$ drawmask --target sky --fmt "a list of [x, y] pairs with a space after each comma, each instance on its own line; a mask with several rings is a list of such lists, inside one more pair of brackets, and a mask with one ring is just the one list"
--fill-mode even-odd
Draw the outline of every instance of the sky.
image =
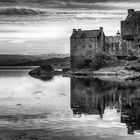
[[70, 38], [73, 29], [77, 29], [90, 30], [97, 29], [100, 27], [104, 28], [105, 35], [115, 35], [118, 30], [120, 30], [120, 21], [125, 19], [127, 15], [127, 9], [131, 9], [140, 10], [140, 0], [0, 0], [0, 54], [28, 54], [32, 55], [37, 54], [59, 53], [63, 54], [70, 53]]

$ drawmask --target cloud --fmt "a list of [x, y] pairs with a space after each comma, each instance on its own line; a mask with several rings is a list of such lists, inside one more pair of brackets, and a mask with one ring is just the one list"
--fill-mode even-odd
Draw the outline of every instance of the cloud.
[[[0, 0], [0, 7], [7, 5], [10, 7], [20, 6], [21, 7], [42, 8], [46, 8], [62, 9], [60, 8], [67, 9], [85, 9], [102, 10], [108, 10], [121, 9], [126, 8], [127, 5], [132, 4], [138, 4], [139, 2], [139, 0]], [[31, 13], [32, 14], [39, 14], [34, 11], [27, 11], [27, 14]], [[20, 12], [17, 11], [19, 15]], [[26, 14], [26, 11], [23, 11], [23, 13], [25, 12]], [[129, 5], [128, 9], [130, 7]], [[125, 5], [126, 3], [126, 7]], [[132, 6], [131, 7], [132, 9]]]
[[30, 9], [24, 8], [1, 8], [0, 11], [0, 15], [35, 15], [44, 14], [44, 12], [43, 11]]
[[0, 2], [7, 3], [48, 3], [52, 2], [53, 3], [58, 2], [62, 3], [60, 2], [78, 2], [82, 3], [80, 2], [87, 3], [92, 3], [105, 2], [109, 2], [107, 1], [112, 2], [122, 2], [120, 1], [125, 2], [132, 1], [130, 2], [137, 1], [137, 2], [140, 0], [52, 0], [54, 1], [50, 0], [0, 0]]
[[77, 29], [79, 28], [89, 30], [93, 29], [97, 29], [100, 27], [104, 27], [104, 31], [106, 35], [115, 35], [117, 31], [120, 27], [120, 21], [126, 18], [127, 14], [127, 10], [126, 9], [134, 7], [136, 10], [139, 9], [140, 3], [128, 0], [129, 1], [124, 0], [115, 2], [115, 0], [55, 0], [12, 0], [0, 0], [0, 25], [1, 23], [0, 30], [0, 44], [1, 48], [0, 49], [1, 53], [30, 53], [32, 54], [48, 52], [52, 52], [69, 53], [69, 38], [72, 32], [73, 27]]
[[[3, 4], [12, 4], [16, 5], [14, 4], [27, 5], [31, 5], [40, 7], [44, 6], [42, 7], [60, 8], [82, 8], [80, 7], [87, 8], [83, 6], [89, 5], [87, 6], [93, 6], [93, 4], [99, 3], [103, 3], [114, 2], [114, 4], [120, 2], [120, 3], [123, 2], [128, 2], [126, 3], [130, 2], [133, 3], [131, 2], [135, 3], [133, 2], [139, 2], [139, 0], [0, 0], [0, 3]], [[103, 4], [102, 7], [104, 6]]]

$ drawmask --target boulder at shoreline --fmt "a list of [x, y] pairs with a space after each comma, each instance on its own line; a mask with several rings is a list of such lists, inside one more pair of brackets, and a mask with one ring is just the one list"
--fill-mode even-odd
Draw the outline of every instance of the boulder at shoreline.
[[54, 72], [53, 66], [52, 68], [50, 65], [44, 65], [42, 66], [41, 66], [29, 72], [29, 75], [33, 76], [34, 75], [39, 75], [37, 76], [41, 75], [39, 76], [43, 75], [41, 76], [45, 75], [49, 75], [47, 74], [52, 75]]
[[52, 66], [48, 65], [43, 65], [35, 69], [33, 69], [33, 70], [29, 72], [29, 75], [35, 78], [41, 79], [47, 81], [47, 80], [51, 80], [53, 77], [53, 76], [57, 74], [58, 72], [54, 70]]

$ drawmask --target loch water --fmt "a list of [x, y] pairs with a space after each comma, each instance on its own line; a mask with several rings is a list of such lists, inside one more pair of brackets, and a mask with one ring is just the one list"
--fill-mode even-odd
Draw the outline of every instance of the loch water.
[[47, 80], [43, 79], [37, 79], [32, 77], [28, 75], [29, 69], [1, 69], [0, 72], [0, 139], [17, 140], [25, 139], [30, 140], [72, 140], [70, 139], [77, 140], [135, 140], [140, 138], [140, 81], [120, 81], [108, 79], [93, 78], [79, 77], [70, 77], [56, 76], [51, 79]]

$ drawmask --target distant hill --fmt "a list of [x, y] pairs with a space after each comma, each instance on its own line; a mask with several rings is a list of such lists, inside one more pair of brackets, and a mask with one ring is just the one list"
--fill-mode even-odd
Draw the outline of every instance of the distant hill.
[[48, 64], [57, 65], [55, 66], [60, 65], [64, 65], [68, 63], [69, 63], [69, 54], [60, 54], [50, 53], [50, 54], [34, 55], [14, 55], [4, 54], [0, 54], [0, 66], [38, 66], [44, 64]]

